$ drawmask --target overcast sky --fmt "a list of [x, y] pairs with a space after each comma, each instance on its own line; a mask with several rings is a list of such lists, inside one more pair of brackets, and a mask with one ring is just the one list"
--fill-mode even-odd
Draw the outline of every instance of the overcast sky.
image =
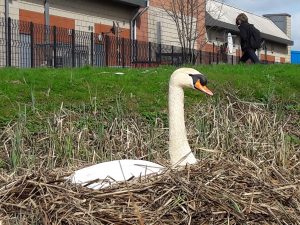
[[225, 3], [234, 6], [243, 10], [251, 12], [257, 15], [260, 15], [274, 13], [287, 13], [291, 15], [292, 23], [292, 39], [294, 42], [294, 46], [292, 46], [293, 51], [294, 50], [300, 50], [300, 1], [298, 0], [225, 0]]

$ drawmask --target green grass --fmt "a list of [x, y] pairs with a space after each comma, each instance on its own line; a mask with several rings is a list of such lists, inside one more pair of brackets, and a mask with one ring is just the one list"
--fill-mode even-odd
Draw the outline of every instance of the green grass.
[[272, 100], [280, 101], [284, 103], [299, 102], [300, 92], [300, 65], [281, 64], [276, 65], [242, 65], [232, 66], [224, 65], [205, 67], [202, 69], [211, 76], [211, 80], [222, 89], [225, 83], [235, 89], [240, 97], [253, 101], [260, 101], [264, 102]]
[[[92, 108], [100, 107], [105, 110], [115, 110], [116, 105], [120, 103], [125, 110], [139, 113], [147, 116], [167, 111], [167, 99], [168, 81], [170, 74], [176, 69], [172, 67], [163, 67], [146, 69], [114, 68], [94, 68], [87, 67], [78, 69], [50, 69], [46, 68], [34, 69], [27, 69], [5, 68], [0, 70], [0, 120], [1, 126], [17, 118], [20, 113], [45, 115], [59, 109], [62, 103], [67, 108], [79, 110], [88, 105]], [[196, 68], [208, 76], [209, 86], [217, 96], [223, 96], [224, 91], [233, 93], [243, 100], [267, 103], [278, 102], [283, 103], [287, 108], [299, 110], [300, 88], [300, 65], [284, 65], [226, 65], [200, 66]], [[189, 96], [186, 101], [189, 107], [207, 97], [203, 95], [190, 90], [185, 93]], [[125, 75], [116, 75], [115, 72], [123, 72]]]
[[[167, 107], [168, 83], [170, 75], [176, 67], [164, 67], [139, 69], [125, 68], [92, 68], [88, 67], [77, 69], [26, 69], [6, 68], [0, 69], [0, 142], [5, 144], [0, 146], [0, 170], [17, 171], [21, 168], [32, 169], [42, 167], [52, 168], [70, 165], [78, 166], [82, 162], [92, 163], [120, 158], [167, 159], [168, 124]], [[198, 70], [207, 75], [209, 82], [208, 86], [215, 94], [212, 98], [193, 90], [186, 90], [186, 118], [189, 137], [193, 149], [202, 147], [232, 154], [242, 154], [254, 160], [264, 158], [268, 163], [270, 158], [280, 165], [287, 166], [299, 145], [298, 135], [300, 104], [300, 81], [298, 72], [300, 67], [295, 65], [213, 65], [196, 67]], [[204, 151], [197, 151], [199, 158], [209, 155]], [[264, 104], [248, 104], [254, 102]], [[123, 75], [116, 74], [122, 71]]]

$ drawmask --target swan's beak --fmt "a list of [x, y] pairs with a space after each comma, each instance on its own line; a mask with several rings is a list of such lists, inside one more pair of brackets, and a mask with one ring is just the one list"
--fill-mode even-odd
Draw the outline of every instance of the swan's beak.
[[213, 95], [212, 91], [211, 91], [205, 86], [201, 84], [200, 80], [197, 80], [195, 84], [195, 88], [211, 96]]

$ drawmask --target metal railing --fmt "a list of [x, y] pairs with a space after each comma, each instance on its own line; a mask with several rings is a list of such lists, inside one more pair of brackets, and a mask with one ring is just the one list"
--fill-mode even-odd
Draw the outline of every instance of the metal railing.
[[207, 52], [199, 50], [190, 50], [186, 53], [179, 47], [129, 39], [113, 36], [90, 32], [86, 32], [52, 26], [49, 26], [16, 20], [9, 18], [6, 22], [4, 18], [0, 18], [0, 67], [11, 66], [24, 68], [47, 67], [81, 67], [87, 65], [102, 67], [108, 66], [113, 67], [145, 67], [163, 65], [180, 65], [187, 62], [191, 62], [195, 64], [217, 64], [221, 63], [234, 64], [239, 63], [239, 57], [220, 52], [217, 47], [213, 52]]

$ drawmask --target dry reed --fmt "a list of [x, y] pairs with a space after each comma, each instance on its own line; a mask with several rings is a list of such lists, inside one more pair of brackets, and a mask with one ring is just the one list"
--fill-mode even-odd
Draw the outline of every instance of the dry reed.
[[167, 143], [168, 135], [166, 115], [163, 111], [160, 117], [143, 118], [135, 115], [128, 116], [118, 113], [108, 115], [95, 108], [90, 112], [71, 111], [63, 107], [50, 118], [41, 118], [41, 131], [33, 132], [29, 121], [23, 117], [0, 130], [0, 151], [2, 170], [0, 174], [0, 218], [8, 224], [225, 224], [300, 224], [300, 195], [299, 191], [300, 169], [299, 161], [300, 155], [298, 122], [299, 114], [289, 114], [281, 111], [269, 110], [268, 105], [244, 102], [230, 95], [226, 101], [212, 100], [204, 104], [206, 108], [196, 107], [186, 112], [188, 136], [191, 146], [200, 161], [197, 165], [178, 171], [169, 170], [165, 174], [132, 181], [105, 190], [95, 191], [70, 185], [60, 178], [77, 168], [103, 161], [126, 158], [145, 159], [168, 165]]
[[11, 181], [7, 181], [0, 188], [0, 213], [3, 220], [10, 224], [14, 224], [18, 221], [23, 221], [27, 224], [300, 224], [300, 189], [299, 176], [290, 175], [289, 171], [272, 167], [262, 170], [248, 163], [242, 163], [235, 160], [216, 160], [208, 159], [200, 161], [197, 165], [186, 168], [180, 171], [168, 171], [163, 174], [134, 180], [106, 189], [95, 191], [81, 187], [76, 187], [66, 183], [60, 176], [58, 171], [41, 171], [17, 177]]

